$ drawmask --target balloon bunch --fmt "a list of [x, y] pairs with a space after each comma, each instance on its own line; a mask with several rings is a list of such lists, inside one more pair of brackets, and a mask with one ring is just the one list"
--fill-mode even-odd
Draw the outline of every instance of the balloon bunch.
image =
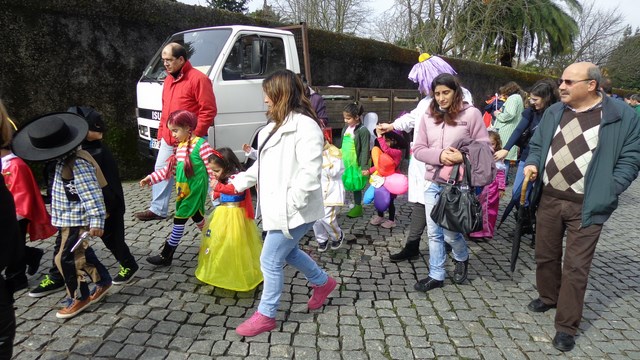
[[389, 207], [391, 200], [391, 194], [398, 195], [405, 194], [408, 190], [408, 179], [406, 175], [395, 172], [396, 165], [392, 158], [381, 150], [378, 146], [374, 146], [371, 152], [372, 159], [376, 170], [370, 177], [370, 187], [364, 192], [363, 201], [366, 205], [373, 202], [377, 211], [382, 212], [386, 211]]

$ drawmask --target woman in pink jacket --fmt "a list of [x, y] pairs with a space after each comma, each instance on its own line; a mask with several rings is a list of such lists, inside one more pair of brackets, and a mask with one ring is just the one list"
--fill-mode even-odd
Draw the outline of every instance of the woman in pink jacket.
[[446, 165], [452, 165], [463, 162], [462, 153], [451, 146], [466, 138], [489, 142], [488, 134], [479, 110], [472, 106], [463, 102], [462, 87], [454, 76], [449, 74], [441, 74], [434, 79], [431, 85], [431, 90], [435, 101], [432, 101], [426, 113], [422, 116], [420, 129], [413, 147], [413, 152], [416, 159], [426, 164], [425, 181], [425, 206], [429, 243], [429, 276], [417, 282], [414, 287], [416, 290], [425, 292], [443, 286], [446, 273], [444, 267], [447, 256], [445, 248], [445, 241], [451, 246], [455, 265], [453, 282], [459, 284], [466, 280], [469, 256], [467, 244], [462, 234], [447, 230], [441, 227], [432, 220], [430, 216], [431, 211], [437, 202], [441, 186], [433, 180], [437, 169]]

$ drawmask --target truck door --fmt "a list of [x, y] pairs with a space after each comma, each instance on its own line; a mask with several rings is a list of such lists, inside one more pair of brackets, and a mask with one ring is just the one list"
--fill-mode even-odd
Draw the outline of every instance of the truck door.
[[236, 39], [228, 50], [218, 73], [214, 75], [214, 90], [219, 111], [215, 121], [215, 127], [210, 130], [209, 138], [215, 148], [230, 147], [242, 162], [245, 157], [241, 147], [243, 143], [253, 144], [253, 140], [260, 128], [266, 124], [267, 120], [265, 114], [267, 110], [262, 89], [262, 80], [274, 71], [287, 68], [284, 42], [282, 37], [254, 34], [239, 33]]

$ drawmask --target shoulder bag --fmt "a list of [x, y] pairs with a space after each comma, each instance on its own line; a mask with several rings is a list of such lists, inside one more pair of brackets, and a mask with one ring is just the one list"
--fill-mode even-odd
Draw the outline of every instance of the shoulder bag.
[[463, 153], [464, 176], [461, 182], [457, 182], [457, 175], [461, 164], [455, 164], [448, 182], [442, 186], [437, 203], [432, 209], [430, 215], [434, 222], [448, 230], [466, 234], [482, 230], [483, 226], [482, 219], [482, 207], [475, 194], [474, 187], [470, 186], [471, 181], [470, 177], [471, 171], [471, 166], [466, 154]]

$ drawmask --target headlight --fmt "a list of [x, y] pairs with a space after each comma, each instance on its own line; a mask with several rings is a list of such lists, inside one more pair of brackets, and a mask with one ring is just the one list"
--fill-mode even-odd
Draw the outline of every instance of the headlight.
[[142, 125], [138, 125], [139, 132], [140, 136], [147, 137], [149, 136], [149, 128], [146, 126]]

